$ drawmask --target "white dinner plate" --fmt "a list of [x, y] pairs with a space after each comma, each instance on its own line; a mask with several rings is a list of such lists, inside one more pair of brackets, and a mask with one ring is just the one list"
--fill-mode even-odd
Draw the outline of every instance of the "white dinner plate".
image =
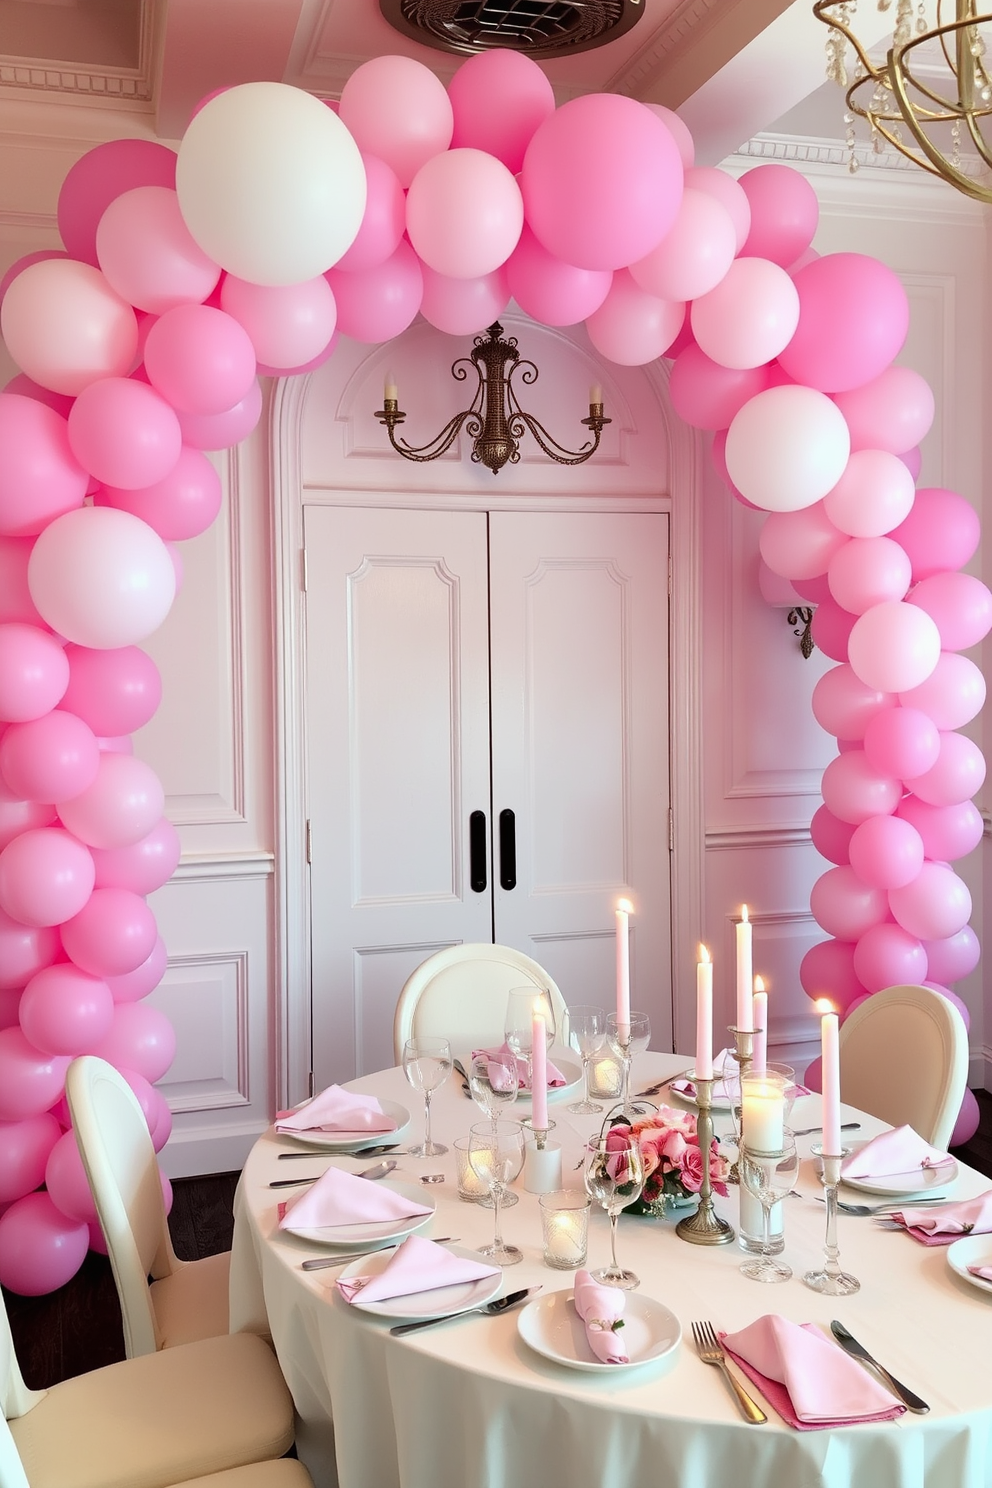
[[[470, 1282], [464, 1282], [379, 1301], [362, 1302], [360, 1292], [349, 1305], [374, 1316], [405, 1321], [424, 1320], [459, 1313], [483, 1305], [495, 1296], [503, 1282], [503, 1271], [497, 1267], [495, 1275]], [[379, 1275], [391, 1261], [395, 1252], [386, 1253], [379, 1251], [350, 1264], [341, 1271], [338, 1279]], [[452, 1255], [490, 1265], [486, 1258], [475, 1251], [449, 1245], [448, 1250]]]
[[277, 1136], [312, 1148], [330, 1151], [346, 1151], [358, 1147], [399, 1142], [410, 1124], [410, 1113], [404, 1106], [382, 1098], [379, 1103], [384, 1114], [396, 1122], [394, 1130], [377, 1132], [366, 1130], [359, 1132], [336, 1131], [332, 1132], [316, 1131], [278, 1132]]
[[400, 1238], [427, 1225], [434, 1215], [435, 1203], [433, 1198], [423, 1186], [380, 1180], [388, 1187], [411, 1202], [428, 1206], [430, 1213], [402, 1219], [317, 1228], [293, 1225], [291, 1221], [282, 1227], [282, 1231], [312, 1243], [331, 1247], [346, 1246], [352, 1247], [365, 1245], [375, 1246], [384, 1241]]
[[948, 1265], [962, 1280], [992, 1296], [992, 1283], [971, 1274], [968, 1270], [969, 1265], [992, 1266], [992, 1235], [988, 1234], [966, 1236], [952, 1243], [946, 1251]]
[[[565, 1099], [573, 1099], [582, 1087], [582, 1066], [564, 1058], [548, 1056], [565, 1079], [566, 1083], [560, 1086], [548, 1086], [547, 1097], [549, 1103], [559, 1102]], [[514, 1106], [525, 1106], [529, 1108], [532, 1103], [532, 1091], [519, 1089], [515, 1100], [499, 1113], [507, 1119], [514, 1119], [512, 1113]]]
[[[871, 1194], [910, 1198], [941, 1193], [951, 1185], [958, 1175], [958, 1165], [954, 1157], [947, 1156], [943, 1162], [927, 1168], [916, 1168], [908, 1172], [865, 1178], [843, 1177], [841, 1181], [843, 1186]], [[856, 1150], [865, 1143], [851, 1145]]]
[[[670, 1091], [686, 1104], [694, 1108], [697, 1106], [693, 1087], [692, 1093], [680, 1088], [684, 1081], [688, 1082], [688, 1077], [684, 1077], [670, 1083], [670, 1085], [649, 1099], [658, 1102], [663, 1102], [666, 1090]], [[732, 1104], [731, 1100], [722, 1082], [714, 1082], [711, 1108], [718, 1112], [730, 1112]]]
[[623, 1320], [624, 1346], [630, 1357], [627, 1364], [610, 1364], [598, 1360], [589, 1347], [583, 1321], [576, 1312], [572, 1292], [558, 1291], [531, 1301], [518, 1315], [518, 1330], [522, 1339], [531, 1349], [556, 1363], [579, 1370], [619, 1373], [661, 1360], [678, 1348], [682, 1334], [681, 1325], [675, 1315], [664, 1305], [639, 1293], [627, 1292]]

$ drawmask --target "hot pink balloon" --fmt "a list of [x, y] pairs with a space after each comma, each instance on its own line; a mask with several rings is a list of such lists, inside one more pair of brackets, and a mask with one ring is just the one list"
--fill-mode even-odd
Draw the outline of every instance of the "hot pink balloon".
[[147, 1003], [126, 1003], [117, 1005], [112, 1029], [97, 1051], [98, 1055], [118, 1067], [136, 1071], [153, 1084], [166, 1073], [175, 1055], [176, 1040], [174, 1030], [165, 1015]]
[[814, 716], [823, 729], [839, 738], [851, 740], [863, 739], [870, 722], [880, 715], [892, 710], [895, 700], [893, 696], [868, 687], [858, 678], [849, 665], [843, 664], [832, 668], [820, 677], [813, 689], [812, 706]]
[[824, 771], [821, 788], [824, 801], [833, 814], [841, 820], [857, 825], [873, 816], [889, 814], [894, 811], [902, 793], [901, 783], [892, 777], [881, 774], [872, 768], [864, 751], [856, 748], [847, 751], [831, 761]]
[[884, 889], [901, 887], [914, 881], [924, 862], [924, 847], [919, 834], [909, 822], [895, 816], [873, 816], [856, 827], [850, 842], [850, 865], [863, 881]]
[[99, 737], [133, 734], [153, 717], [161, 699], [162, 687], [160, 670], [150, 656], [136, 646], [98, 650], [71, 644], [64, 648], [69, 670], [69, 681], [63, 701], [65, 707], [83, 719]]
[[96, 870], [95, 886], [125, 888], [141, 895], [146, 895], [161, 887], [172, 877], [181, 855], [181, 845], [178, 833], [168, 818], [162, 817], [148, 833], [136, 842], [128, 846], [108, 849], [91, 848]]
[[911, 574], [910, 562], [903, 548], [891, 538], [879, 537], [852, 538], [832, 557], [828, 570], [828, 581], [833, 598], [846, 610], [859, 615], [879, 604], [903, 599], [909, 589]]
[[184, 446], [176, 463], [164, 479], [153, 485], [136, 490], [130, 490], [104, 486], [94, 496], [95, 503], [126, 511], [139, 518], [167, 541], [187, 540], [197, 536], [211, 525], [220, 511], [222, 496], [220, 478], [215, 468], [201, 451]]
[[37, 1116], [48, 1110], [60, 1097], [64, 1089], [66, 1071], [70, 1062], [68, 1057], [51, 1055], [40, 1051], [26, 1039], [20, 1027], [0, 1029], [0, 1120], [16, 1120]]
[[800, 298], [800, 317], [794, 337], [780, 355], [781, 365], [792, 378], [824, 392], [843, 392], [871, 381], [884, 371], [902, 348], [910, 322], [906, 291], [894, 272], [875, 259], [855, 252], [826, 255], [802, 268], [793, 279]]
[[675, 222], [657, 246], [646, 256], [630, 266], [632, 276], [645, 291], [661, 298], [682, 301], [689, 301], [715, 290], [732, 266], [736, 250], [736, 236], [733, 222], [727, 209], [714, 197], [704, 192], [685, 189]]
[[0, 1282], [14, 1293], [27, 1296], [45, 1295], [63, 1286], [77, 1273], [85, 1258], [89, 1242], [88, 1225], [70, 1220], [58, 1210], [46, 1192], [30, 1193], [15, 1202], [0, 1218]]
[[912, 508], [915, 496], [914, 480], [899, 456], [875, 449], [865, 449], [852, 453], [838, 484], [824, 498], [824, 506], [830, 518], [839, 529], [855, 538], [874, 538], [889, 533], [903, 521]]
[[932, 806], [943, 807], [959, 805], [975, 796], [981, 789], [985, 779], [986, 769], [984, 757], [978, 745], [964, 735], [956, 732], [940, 733], [940, 745], [937, 760], [928, 771], [912, 779], [911, 786], [913, 793], [922, 801]]
[[28, 564], [33, 543], [29, 537], [0, 536], [0, 624], [20, 623], [28, 625], [44, 625], [31, 597], [27, 579]]
[[481, 332], [498, 319], [506, 308], [510, 298], [505, 267], [477, 279], [453, 278], [439, 274], [424, 265], [421, 315], [432, 325], [448, 334], [464, 336]]
[[73, 713], [62, 709], [54, 709], [41, 718], [9, 726], [0, 740], [0, 770], [7, 786], [24, 799], [42, 802], [57, 802], [78, 796], [92, 785], [99, 769], [100, 753], [93, 730]]
[[816, 577], [827, 572], [832, 558], [848, 542], [848, 538], [834, 527], [827, 516], [822, 501], [794, 511], [773, 511], [761, 529], [759, 544], [762, 558], [774, 572], [794, 581]]
[[20, 990], [38, 972], [52, 963], [61, 952], [61, 945], [57, 930], [53, 927], [28, 926], [12, 917], [0, 908], [0, 990]]
[[845, 663], [848, 658], [850, 637], [857, 617], [836, 604], [831, 598], [819, 603], [815, 610], [812, 623], [812, 637], [817, 648], [834, 661]]
[[60, 1136], [60, 1125], [49, 1112], [17, 1121], [0, 1122], [0, 1203], [7, 1204], [38, 1188], [45, 1178], [45, 1167], [50, 1153]]
[[932, 389], [920, 374], [907, 367], [890, 366], [872, 381], [852, 390], [836, 393], [836, 401], [849, 426], [853, 451], [877, 449], [901, 456], [915, 449], [930, 430], [933, 422], [935, 405]]
[[393, 255], [385, 263], [364, 271], [345, 273], [332, 269], [327, 276], [335, 295], [338, 314], [338, 328], [342, 333], [362, 342], [382, 342], [398, 336], [411, 324], [420, 309], [423, 293], [423, 279], [420, 261], [410, 244], [404, 240]]
[[927, 861], [911, 884], [889, 891], [888, 897], [892, 915], [903, 928], [925, 942], [954, 936], [964, 928], [971, 916], [972, 902], [968, 888], [952, 869], [945, 865]]
[[956, 982], [971, 974], [978, 965], [981, 957], [981, 949], [976, 935], [970, 925], [966, 924], [956, 933], [948, 937], [923, 942], [928, 959], [928, 975], [944, 983]]
[[233, 447], [250, 434], [259, 421], [262, 408], [261, 386], [256, 378], [245, 397], [228, 410], [216, 415], [177, 414], [183, 443], [198, 450], [216, 451]]
[[899, 697], [904, 706], [917, 707], [929, 715], [940, 730], [953, 730], [963, 727], [978, 715], [984, 705], [986, 693], [985, 679], [979, 668], [971, 659], [952, 652], [942, 652], [931, 676], [915, 688], [903, 691]]
[[794, 581], [794, 587], [799, 595], [808, 602], [815, 605], [825, 602], [833, 603], [825, 573], [808, 579]]
[[23, 371], [39, 385], [73, 397], [96, 380], [124, 375], [132, 364], [139, 337], [134, 309], [115, 292], [98, 269], [71, 259], [50, 259], [33, 264], [13, 281], [0, 307], [0, 328], [11, 355]]
[[518, 244], [505, 265], [509, 292], [524, 311], [534, 319], [546, 325], [559, 326], [576, 324], [585, 319], [603, 304], [612, 282], [612, 272], [584, 269], [562, 262], [543, 247], [525, 223]]
[[133, 306], [157, 316], [181, 304], [201, 303], [213, 292], [222, 271], [197, 245], [183, 219], [175, 190], [159, 185], [144, 185], [123, 193], [109, 205], [99, 223], [96, 236], [96, 249], [100, 267], [111, 286]]
[[981, 1122], [981, 1109], [973, 1090], [966, 1087], [958, 1115], [954, 1126], [949, 1144], [951, 1148], [963, 1145], [971, 1141], [978, 1130]]
[[0, 533], [10, 537], [35, 536], [54, 517], [81, 506], [87, 490], [88, 477], [70, 449], [66, 419], [41, 402], [8, 391], [0, 395]]
[[70, 256], [97, 264], [96, 237], [99, 222], [110, 203], [126, 191], [145, 185], [175, 188], [176, 152], [154, 141], [138, 139], [121, 139], [106, 142], [90, 150], [69, 169], [60, 189], [57, 211], [59, 232]]
[[19, 1010], [20, 1026], [29, 1042], [42, 1051], [53, 1054], [79, 1055], [95, 1048], [109, 1030], [113, 1016], [114, 1003], [109, 986], [103, 980], [82, 971], [70, 962], [60, 962], [37, 973], [24, 989]]
[[250, 339], [258, 362], [274, 369], [287, 369], [308, 363], [324, 351], [334, 335], [337, 315], [333, 291], [324, 275], [289, 286], [264, 286], [251, 284], [230, 274], [225, 277], [221, 290], [221, 309], [238, 322]]
[[873, 768], [906, 781], [925, 773], [936, 763], [940, 750], [940, 736], [930, 717], [921, 710], [896, 705], [879, 713], [868, 722], [864, 736], [864, 746], [867, 757]]
[[505, 48], [481, 52], [462, 63], [448, 84], [448, 93], [453, 113], [452, 148], [469, 147], [484, 151], [497, 158], [515, 174], [521, 170], [527, 146], [540, 124], [555, 111], [555, 99], [551, 84], [538, 64], [523, 54]]
[[384, 262], [396, 251], [405, 231], [405, 195], [396, 173], [383, 159], [363, 152], [362, 157], [366, 175], [367, 193], [365, 212], [356, 239], [335, 265], [337, 269], [348, 271], [367, 269]]
[[799, 298], [793, 281], [785, 270], [765, 259], [743, 257], [735, 260], [714, 288], [693, 301], [690, 315], [692, 330], [697, 342], [706, 354], [722, 365], [737, 368], [754, 368], [770, 362], [788, 345], [795, 332], [799, 317]]
[[40, 718], [54, 708], [64, 696], [69, 681], [69, 669], [62, 646], [54, 636], [33, 625], [18, 623], [0, 624], [0, 722], [17, 723]]
[[964, 566], [977, 551], [980, 535], [980, 523], [976, 510], [958, 493], [941, 488], [926, 487], [918, 490], [913, 508], [907, 517], [891, 534], [905, 549], [912, 561], [914, 582], [918, 582], [946, 570], [955, 570]]
[[981, 814], [970, 799], [962, 802], [946, 806], [935, 806], [921, 800], [912, 793], [903, 798], [897, 810], [897, 815], [910, 822], [920, 834], [927, 858], [949, 862], [970, 854], [979, 844], [983, 835], [983, 822]]
[[615, 272], [609, 292], [600, 308], [587, 318], [586, 327], [592, 344], [603, 356], [620, 365], [644, 365], [662, 355], [671, 344], [682, 324], [685, 312], [685, 305], [658, 299], [645, 293], [634, 282], [628, 271], [622, 269]]
[[66, 827], [81, 841], [94, 848], [124, 848], [137, 843], [160, 821], [164, 807], [164, 789], [155, 771], [143, 761], [127, 754], [112, 752], [99, 753], [97, 772], [92, 785], [70, 800], [58, 802], [60, 815]]
[[249, 333], [232, 315], [207, 305], [181, 305], [162, 314], [150, 329], [144, 348], [144, 365], [151, 384], [173, 408], [195, 414], [216, 416], [232, 406], [247, 395], [257, 372], [255, 351]]
[[52, 826], [27, 830], [15, 838], [0, 853], [0, 907], [12, 918], [26, 925], [39, 927], [59, 925], [79, 912], [89, 899], [95, 878], [95, 869], [91, 855], [85, 846], [67, 832]]
[[827, 933], [841, 940], [856, 941], [869, 929], [888, 917], [888, 905], [885, 891], [864, 883], [849, 865], [830, 868], [816, 881], [811, 892], [811, 910], [816, 921]]
[[726, 429], [743, 405], [768, 386], [767, 368], [734, 369], [725, 367], [714, 361], [697, 345], [692, 345], [682, 352], [673, 363], [669, 385], [669, 392], [673, 407], [680, 418], [693, 427], [714, 430]]
[[876, 992], [890, 986], [918, 985], [926, 980], [928, 964], [926, 952], [921, 942], [896, 924], [887, 922], [870, 928], [858, 941], [854, 954], [854, 965], [858, 976], [869, 992]]
[[921, 607], [934, 619], [940, 633], [942, 650], [957, 651], [969, 649], [985, 637], [992, 628], [992, 592], [977, 578], [967, 573], [945, 572], [928, 577], [917, 584], [910, 596], [910, 602]]
[[734, 225], [736, 238], [736, 252], [741, 252], [750, 232], [751, 222], [751, 207], [746, 193], [736, 178], [717, 168], [695, 166], [686, 170], [684, 182], [686, 188], [702, 191], [712, 196], [722, 204], [729, 214]]
[[126, 889], [94, 889], [82, 911], [61, 926], [62, 941], [67, 954], [78, 967], [102, 979], [124, 975], [140, 966], [152, 952], [157, 936], [156, 920], [143, 898]]
[[842, 1009], [864, 994], [865, 990], [854, 970], [855, 942], [830, 939], [813, 945], [801, 961], [799, 973], [800, 984], [811, 998], [828, 997], [837, 1008]]
[[736, 415], [728, 432], [726, 453], [728, 468], [735, 485], [757, 505], [772, 511], [793, 511], [813, 505], [835, 486], [846, 466], [850, 453], [848, 429], [834, 402], [810, 386], [772, 386], [749, 401]]
[[855, 829], [854, 824], [843, 821], [834, 815], [826, 805], [821, 805], [813, 815], [810, 828], [813, 845], [820, 854], [834, 864], [841, 866], [850, 863], [850, 842]]
[[393, 169], [403, 187], [408, 187], [423, 163], [449, 148], [453, 129], [452, 105], [442, 83], [425, 65], [409, 57], [388, 55], [375, 57], [353, 70], [342, 90], [339, 115], [361, 151], [379, 157]]
[[934, 621], [922, 610], [905, 602], [893, 600], [875, 606], [859, 616], [852, 629], [849, 644], [849, 658], [854, 671], [868, 685], [884, 691], [905, 692], [923, 683], [934, 672], [940, 653], [940, 637]]
[[147, 486], [163, 479], [177, 463], [183, 443], [177, 416], [167, 400], [146, 383], [122, 377], [109, 377], [88, 386], [77, 398], [68, 420], [69, 442], [79, 463], [103, 484], [134, 489]]
[[61, 1213], [77, 1221], [96, 1224], [98, 1220], [94, 1201], [87, 1176], [80, 1155], [75, 1133], [71, 1128], [62, 1134], [51, 1150], [44, 1176], [49, 1195]]
[[806, 177], [791, 167], [770, 163], [750, 169], [738, 178], [751, 206], [751, 228], [742, 250], [743, 255], [767, 259], [784, 268], [792, 266], [811, 244], [819, 222], [819, 203], [815, 190]]
[[159, 985], [167, 968], [167, 951], [164, 943], [159, 936], [150, 954], [133, 972], [106, 979], [115, 1002], [120, 1003], [137, 1001], [145, 997]]

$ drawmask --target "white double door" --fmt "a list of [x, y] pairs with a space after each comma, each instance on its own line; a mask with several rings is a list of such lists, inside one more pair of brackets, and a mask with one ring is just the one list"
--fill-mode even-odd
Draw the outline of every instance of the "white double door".
[[407, 975], [433, 951], [453, 943], [494, 940], [526, 952], [548, 969], [570, 1004], [612, 1005], [615, 997], [614, 908], [621, 897], [631, 900], [632, 1005], [651, 1014], [654, 1048], [671, 1048], [668, 664], [668, 519], [665, 514], [435, 511], [307, 505], [305, 509], [307, 762], [311, 900], [313, 1069], [316, 1088], [392, 1063], [391, 1018]]

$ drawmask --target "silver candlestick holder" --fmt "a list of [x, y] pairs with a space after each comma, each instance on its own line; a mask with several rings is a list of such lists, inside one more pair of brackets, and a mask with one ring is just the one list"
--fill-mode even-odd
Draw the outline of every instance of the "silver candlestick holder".
[[[731, 1052], [738, 1066], [737, 1081], [738, 1097], [731, 1101], [733, 1122], [739, 1150], [743, 1140], [742, 1119], [742, 1101], [743, 1079], [750, 1070], [753, 1059], [753, 1046], [754, 1034], [753, 1030], [743, 1030], [729, 1025], [728, 1032], [733, 1036], [734, 1046]], [[735, 1159], [728, 1174], [727, 1180], [729, 1184], [741, 1185], [739, 1159]]]
[[813, 1153], [819, 1155], [822, 1163], [826, 1213], [824, 1250], [825, 1262], [822, 1269], [808, 1272], [803, 1277], [805, 1284], [821, 1294], [832, 1296], [848, 1296], [860, 1291], [860, 1283], [857, 1278], [841, 1269], [839, 1262], [839, 1249], [836, 1238], [837, 1220], [837, 1191], [840, 1179], [841, 1162], [851, 1149], [845, 1149], [838, 1155], [825, 1154], [814, 1146]]
[[704, 1079], [693, 1073], [690, 1077], [695, 1087], [697, 1111], [697, 1139], [702, 1160], [702, 1178], [699, 1193], [699, 1205], [695, 1211], [681, 1220], [676, 1227], [676, 1234], [685, 1241], [699, 1245], [720, 1245], [732, 1242], [736, 1233], [729, 1223], [717, 1215], [714, 1208], [710, 1172], [713, 1134], [712, 1103], [713, 1077]]

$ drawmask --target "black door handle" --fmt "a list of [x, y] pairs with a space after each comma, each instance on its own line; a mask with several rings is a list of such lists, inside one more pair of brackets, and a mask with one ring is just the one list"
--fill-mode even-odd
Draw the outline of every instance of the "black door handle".
[[477, 893], [485, 892], [487, 885], [486, 836], [486, 817], [484, 812], [478, 810], [472, 812], [469, 819], [470, 871], [470, 885], [472, 890]]
[[500, 886], [505, 890], [513, 890], [516, 885], [515, 815], [511, 809], [503, 809], [499, 817], [500, 869]]

